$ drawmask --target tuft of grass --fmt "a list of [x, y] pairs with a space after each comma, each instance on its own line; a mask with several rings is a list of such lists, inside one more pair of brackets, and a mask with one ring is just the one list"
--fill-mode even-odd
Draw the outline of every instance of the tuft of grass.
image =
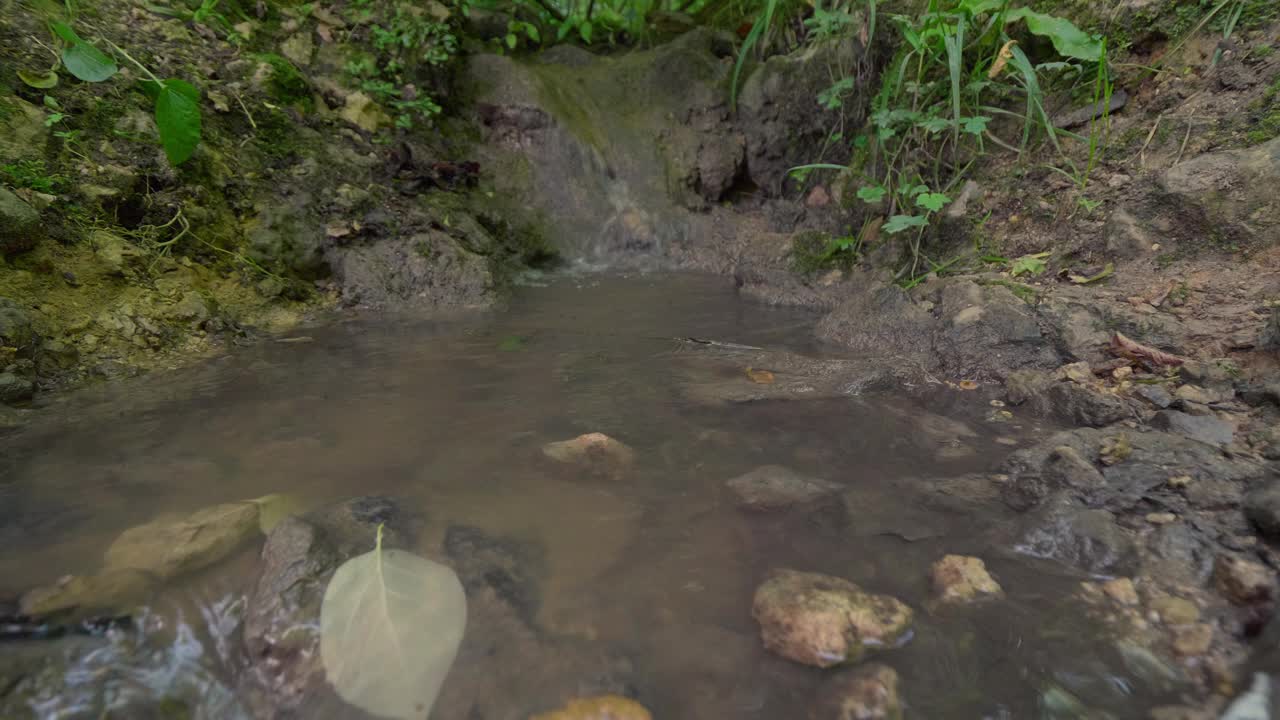
[[22, 160], [0, 166], [0, 176], [8, 183], [15, 187], [28, 189], [47, 194], [56, 194], [60, 192], [66, 187], [68, 182], [66, 177], [56, 173], [51, 173], [43, 160]]

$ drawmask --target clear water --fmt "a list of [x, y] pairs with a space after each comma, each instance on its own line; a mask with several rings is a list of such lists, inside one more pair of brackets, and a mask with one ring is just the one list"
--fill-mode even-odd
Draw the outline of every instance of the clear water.
[[[828, 572], [902, 599], [918, 609], [915, 638], [878, 658], [900, 672], [909, 718], [1068, 717], [1042, 698], [1048, 688], [1067, 689], [1092, 709], [1118, 717], [1138, 717], [1167, 691], [1129, 670], [1109, 639], [1065, 598], [1080, 578], [993, 548], [990, 530], [1010, 520], [994, 499], [950, 499], [935, 492], [938, 479], [992, 471], [1017, 442], [1026, 442], [1041, 429], [986, 422], [990, 408], [974, 394], [934, 392], [922, 400], [893, 395], [728, 404], [701, 403], [698, 384], [724, 382], [726, 367], [682, 353], [678, 338], [696, 337], [817, 354], [831, 352], [810, 342], [813, 315], [743, 303], [724, 280], [696, 276], [558, 278], [517, 292], [508, 309], [442, 320], [363, 317], [295, 333], [294, 342], [268, 342], [192, 368], [96, 387], [60, 399], [23, 433], [5, 439], [0, 481], [0, 599], [68, 573], [91, 573], [100, 567], [102, 549], [122, 530], [168, 512], [284, 492], [315, 506], [366, 494], [394, 495], [432, 519], [424, 544], [439, 543], [444, 527], [459, 522], [539, 543], [547, 560], [537, 624], [541, 633], [573, 636], [631, 659], [630, 684], [658, 718], [805, 718], [816, 691], [831, 674], [778, 659], [762, 650], [750, 612], [752, 592], [772, 567]], [[256, 571], [252, 551], [210, 572], [177, 583], [127, 640], [149, 650], [126, 664], [106, 650], [75, 665], [33, 717], [99, 717], [114, 697], [181, 697], [193, 703], [196, 717], [237, 717], [238, 609]], [[769, 462], [845, 484], [853, 517], [846, 529], [744, 515], [725, 493], [724, 481]], [[981, 554], [1007, 590], [1008, 600], [959, 611], [928, 612], [928, 566], [945, 553]], [[634, 446], [639, 458], [636, 474], [623, 481], [593, 479], [538, 461], [540, 445], [597, 430]], [[452, 676], [534, 677], [542, 667], [536, 659], [519, 668], [494, 668], [473, 657]], [[523, 718], [537, 710], [517, 687], [496, 684], [502, 718]], [[0, 643], [0, 660], [42, 652], [39, 642]]]

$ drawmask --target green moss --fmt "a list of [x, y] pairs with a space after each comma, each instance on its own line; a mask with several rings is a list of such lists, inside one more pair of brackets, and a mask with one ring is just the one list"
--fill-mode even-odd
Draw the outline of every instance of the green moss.
[[1260, 99], [1251, 104], [1249, 108], [1248, 125], [1249, 129], [1246, 133], [1246, 142], [1251, 145], [1261, 144], [1274, 138], [1280, 136], [1280, 77], [1278, 77]]
[[267, 65], [270, 69], [270, 76], [268, 80], [268, 87], [277, 99], [287, 104], [295, 104], [309, 109], [311, 104], [311, 97], [310, 86], [306, 79], [290, 61], [282, 56], [269, 53], [256, 55], [257, 60]]

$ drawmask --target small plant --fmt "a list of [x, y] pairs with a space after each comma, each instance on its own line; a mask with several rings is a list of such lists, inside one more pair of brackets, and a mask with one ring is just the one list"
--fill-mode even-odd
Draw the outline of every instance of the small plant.
[[15, 187], [28, 189], [45, 194], [57, 194], [66, 183], [66, 178], [60, 175], [50, 173], [43, 160], [22, 160], [0, 166], [0, 174], [6, 182]]
[[[120, 47], [107, 41], [114, 51], [139, 69], [148, 79], [141, 87], [154, 100], [154, 112], [162, 146], [170, 162], [176, 166], [190, 158], [199, 143], [201, 132], [200, 91], [189, 83], [178, 79], [160, 79]], [[56, 20], [49, 23], [54, 36], [62, 45], [59, 62], [70, 74], [82, 81], [92, 83], [104, 82], [117, 74], [120, 69], [114, 59], [80, 37], [69, 24]], [[50, 98], [46, 98], [46, 105], [55, 111], [46, 124], [54, 125], [65, 117]]]

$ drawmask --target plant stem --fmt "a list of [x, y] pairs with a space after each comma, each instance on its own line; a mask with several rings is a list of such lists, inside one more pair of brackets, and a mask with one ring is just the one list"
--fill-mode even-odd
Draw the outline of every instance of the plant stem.
[[130, 55], [123, 49], [110, 40], [105, 41], [119, 54], [139, 69], [153, 82], [163, 87], [165, 83], [137, 60]]

